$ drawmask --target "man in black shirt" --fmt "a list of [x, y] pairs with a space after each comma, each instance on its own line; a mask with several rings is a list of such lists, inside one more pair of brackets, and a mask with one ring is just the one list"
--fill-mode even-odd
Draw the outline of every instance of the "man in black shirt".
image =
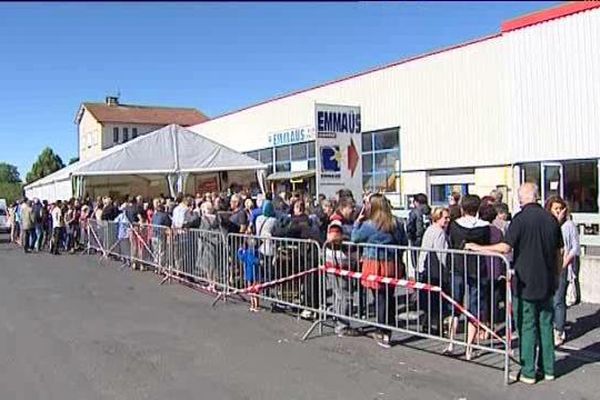
[[248, 225], [248, 218], [244, 210], [241, 198], [238, 194], [234, 194], [231, 198], [230, 203], [232, 213], [229, 219], [230, 223], [230, 233], [246, 233], [246, 229]]
[[[430, 209], [428, 205], [428, 199], [426, 195], [422, 193], [414, 195], [413, 203], [413, 207], [410, 211], [406, 225], [406, 231], [410, 246], [417, 247], [421, 246], [423, 235], [429, 224], [429, 219]], [[412, 267], [416, 268], [419, 251], [410, 251]]]
[[117, 208], [113, 203], [111, 198], [110, 197], [106, 197], [103, 201], [104, 201], [104, 207], [102, 211], [101, 217], [103, 221], [114, 221], [119, 214], [119, 210]]
[[124, 212], [129, 222], [133, 224], [140, 222], [139, 217], [139, 212], [137, 202], [135, 198], [131, 196], [129, 196], [125, 207]]
[[537, 185], [526, 183], [520, 187], [518, 192], [521, 211], [515, 215], [508, 229], [504, 242], [489, 246], [482, 246], [471, 243], [467, 244], [466, 249], [478, 251], [492, 251], [506, 254], [514, 250], [514, 314], [519, 335], [521, 372], [519, 380], [530, 385], [536, 382], [535, 358], [537, 349], [539, 353], [538, 361], [545, 380], [553, 380], [555, 360], [553, 330], [553, 297], [561, 267], [563, 242], [560, 226], [554, 217], [547, 212], [537, 203], [538, 195]]
[[142, 253], [143, 245], [139, 239], [141, 230], [139, 224], [143, 220], [140, 220], [140, 211], [137, 199], [132, 196], [128, 196], [127, 203], [124, 209], [125, 216], [131, 225], [129, 236], [130, 253], [130, 257], [133, 261], [132, 266], [133, 271], [137, 269], [143, 270], [144, 268], [143, 264], [138, 264], [138, 260], [143, 259], [143, 251]]

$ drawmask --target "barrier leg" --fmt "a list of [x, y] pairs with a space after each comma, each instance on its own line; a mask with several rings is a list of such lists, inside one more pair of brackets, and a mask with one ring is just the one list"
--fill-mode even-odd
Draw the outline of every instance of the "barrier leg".
[[319, 269], [318, 273], [319, 277], [318, 281], [319, 307], [318, 318], [309, 328], [302, 337], [301, 341], [306, 341], [310, 336], [313, 331], [318, 327], [319, 329], [319, 336], [323, 336], [323, 326], [325, 322], [327, 304], [326, 303], [326, 297], [325, 293], [326, 289], [325, 280], [327, 277], [323, 270]]
[[504, 374], [504, 378], [505, 384], [509, 384], [510, 362], [512, 354], [512, 298], [511, 277], [511, 273], [508, 267], [506, 269], [506, 287], [505, 310], [505, 341]]
[[312, 324], [311, 326], [305, 333], [302, 337], [301, 341], [306, 341], [314, 330], [315, 330], [315, 328], [319, 327], [319, 334], [322, 335], [322, 327], [324, 323], [324, 319], [323, 321], [320, 316], [319, 319]]
[[167, 261], [167, 265], [166, 268], [161, 268], [162, 271], [164, 271], [165, 275], [163, 279], [160, 283], [161, 286], [168, 281], [170, 285], [172, 282], [172, 273], [173, 251], [173, 243], [172, 236], [168, 235], [164, 238], [165, 242], [165, 253]]

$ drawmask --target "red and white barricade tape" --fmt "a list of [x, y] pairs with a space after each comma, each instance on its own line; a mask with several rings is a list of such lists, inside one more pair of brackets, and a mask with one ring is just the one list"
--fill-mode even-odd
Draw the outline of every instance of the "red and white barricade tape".
[[220, 293], [218, 297], [214, 301], [213, 305], [222, 297], [252, 293], [258, 293], [264, 289], [294, 280], [301, 278], [305, 276], [319, 271], [321, 267], [316, 267], [311, 269], [294, 274], [268, 282], [257, 284], [252, 285], [242, 289], [237, 289], [231, 292], [227, 293]]
[[459, 312], [463, 314], [469, 319], [471, 323], [487, 332], [504, 343], [504, 339], [491, 329], [479, 321], [475, 316], [459, 303], [443, 291], [441, 287], [433, 285], [410, 280], [379, 276], [373, 274], [365, 275], [361, 272], [355, 272], [334, 267], [323, 266], [321, 269], [330, 274], [357, 279], [362, 279], [371, 282], [375, 282], [395, 286], [400, 286], [405, 288], [423, 290], [440, 293], [440, 296], [446, 300], [456, 308]]
[[434, 292], [441, 292], [441, 288], [437, 286], [432, 285], [410, 280], [386, 277], [370, 274], [365, 276], [362, 272], [355, 272], [334, 267], [328, 267], [326, 263], [326, 267], [322, 267], [327, 273], [334, 274], [339, 276], [348, 277], [356, 279], [363, 279], [370, 282], [373, 282], [395, 286], [401, 286], [410, 289], [428, 290]]
[[162, 273], [166, 274], [161, 283], [162, 284], [169, 279], [173, 279], [177, 281], [186, 286], [197, 289], [201, 291], [209, 293], [215, 295], [220, 295], [224, 292], [216, 289], [217, 285], [213, 282], [211, 282], [206, 279], [200, 278], [201, 282], [195, 282], [191, 281], [189, 277], [181, 276], [176, 273], [170, 272], [165, 269]]

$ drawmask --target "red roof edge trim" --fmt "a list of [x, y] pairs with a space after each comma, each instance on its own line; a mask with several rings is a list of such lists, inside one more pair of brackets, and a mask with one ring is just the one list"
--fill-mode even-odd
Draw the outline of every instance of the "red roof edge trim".
[[357, 73], [310, 87], [282, 95], [245, 107], [219, 115], [198, 124], [199, 125], [225, 117], [234, 114], [253, 108], [300, 94], [306, 92], [314, 90], [365, 75], [390, 68], [420, 59], [457, 49], [500, 37], [501, 33], [494, 34], [479, 38], [466, 42], [454, 45], [404, 59], [388, 64]]
[[600, 1], [576, 1], [552, 8], [547, 9], [507, 21], [502, 23], [501, 30], [504, 33], [548, 21], [595, 8], [600, 7]]

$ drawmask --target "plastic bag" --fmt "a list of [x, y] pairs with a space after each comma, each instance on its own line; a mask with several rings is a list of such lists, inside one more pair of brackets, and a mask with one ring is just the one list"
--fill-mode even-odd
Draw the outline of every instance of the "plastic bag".
[[573, 271], [571, 266], [568, 266], [568, 272], [566, 294], [565, 303], [568, 308], [576, 304], [577, 300], [577, 292], [576, 277]]

